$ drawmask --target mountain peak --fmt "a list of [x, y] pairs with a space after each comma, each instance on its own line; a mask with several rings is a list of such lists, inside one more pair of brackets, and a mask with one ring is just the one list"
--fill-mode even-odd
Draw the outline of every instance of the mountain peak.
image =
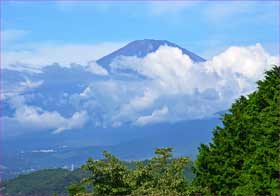
[[148, 54], [152, 52], [154, 52], [161, 46], [166, 45], [172, 47], [176, 47], [180, 49], [184, 54], [189, 56], [193, 62], [201, 62], [205, 61], [205, 59], [173, 43], [166, 40], [145, 39], [142, 40], [136, 40], [129, 43], [123, 47], [108, 55], [103, 57], [97, 61], [97, 63], [109, 70], [109, 66], [110, 64], [116, 57], [121, 56], [129, 56], [144, 57]]

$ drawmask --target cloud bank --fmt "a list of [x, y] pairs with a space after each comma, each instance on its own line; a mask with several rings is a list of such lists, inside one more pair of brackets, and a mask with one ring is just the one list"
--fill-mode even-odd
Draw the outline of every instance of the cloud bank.
[[[118, 97], [123, 97], [120, 102], [115, 102], [114, 105], [119, 105], [119, 109], [115, 113], [112, 119], [114, 124], [121, 125], [123, 122], [130, 121], [138, 125], [143, 125], [155, 122], [161, 121], [173, 122], [181, 120], [185, 120], [208, 117], [220, 111], [227, 109], [233, 101], [241, 95], [245, 95], [255, 90], [255, 82], [263, 77], [264, 71], [270, 68], [270, 64], [277, 64], [277, 58], [269, 55], [259, 43], [254, 46], [242, 47], [235, 46], [231, 47], [222, 53], [203, 63], [195, 63], [179, 49], [166, 46], [162, 46], [156, 52], [148, 54], [145, 58], [129, 57], [119, 57], [110, 65], [113, 71], [116, 75], [131, 71], [140, 75], [145, 79], [132, 83], [121, 83], [118, 81], [112, 81], [117, 89], [125, 89], [130, 92], [112, 92], [108, 89], [108, 94], [117, 93]], [[92, 84], [95, 91], [99, 88], [97, 84]], [[126, 100], [125, 97], [129, 95], [130, 99]], [[135, 90], [132, 89], [135, 85]]]
[[[71, 116], [67, 118], [62, 116], [61, 114], [56, 111], [45, 111], [39, 107], [27, 105], [23, 96], [17, 96], [10, 99], [10, 103], [15, 110], [13, 117], [5, 117], [2, 119], [10, 125], [8, 126], [21, 127], [30, 131], [39, 131], [50, 130], [54, 133], [59, 133], [66, 130], [73, 129], [77, 129], [82, 128], [87, 121], [88, 120], [88, 116], [86, 111], [82, 111], [76, 112]], [[19, 132], [7, 133], [15, 135], [20, 134]]]
[[[156, 51], [142, 58], [130, 56], [119, 56], [110, 65], [111, 73], [93, 61], [81, 68], [86, 73], [90, 73], [94, 75], [105, 76], [98, 79], [91, 77], [88, 81], [83, 78], [75, 78], [78, 87], [76, 91], [62, 92], [66, 89], [60, 89], [62, 93], [61, 97], [54, 98], [53, 104], [62, 102], [62, 98], [66, 109], [71, 108], [73, 112], [67, 115], [62, 112], [47, 109], [39, 106], [32, 105], [32, 102], [26, 102], [25, 98], [24, 89], [39, 88], [43, 83], [46, 87], [50, 81], [45, 79], [36, 81], [26, 80], [20, 83], [23, 89], [18, 97], [7, 99], [14, 110], [13, 115], [4, 118], [7, 127], [13, 124], [38, 130], [50, 130], [54, 133], [59, 133], [67, 130], [83, 128], [87, 124], [97, 127], [142, 126], [155, 123], [167, 122], [172, 123], [180, 121], [204, 118], [210, 117], [221, 111], [228, 109], [231, 103], [241, 95], [247, 95], [256, 89], [256, 81], [263, 78], [265, 70], [270, 69], [272, 64], [278, 64], [277, 57], [269, 55], [260, 44], [250, 46], [232, 46], [220, 54], [202, 63], [194, 62], [178, 48], [162, 46]], [[39, 90], [42, 97], [47, 96], [42, 100], [47, 100], [48, 95]], [[72, 66], [66, 69], [72, 70]]]
[[99, 75], [107, 76], [108, 74], [107, 70], [102, 67], [99, 65], [94, 61], [90, 61], [88, 64], [88, 67], [87, 65], [86, 70], [94, 74]]

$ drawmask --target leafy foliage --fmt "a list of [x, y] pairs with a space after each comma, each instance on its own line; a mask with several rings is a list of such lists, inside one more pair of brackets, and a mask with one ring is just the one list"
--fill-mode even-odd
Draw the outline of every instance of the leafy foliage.
[[111, 154], [105, 151], [103, 160], [97, 160], [89, 159], [82, 168], [90, 172], [91, 176], [82, 180], [82, 185], [86, 185], [91, 184], [93, 188], [93, 194], [102, 195], [126, 195], [130, 194], [137, 195], [155, 194], [162, 195], [180, 194], [185, 192], [188, 184], [185, 175], [185, 169], [190, 159], [186, 157], [172, 158], [172, 148], [160, 148], [155, 151], [155, 157], [147, 162], [137, 162], [135, 169], [130, 169], [120, 160]]
[[162, 148], [155, 151], [156, 156], [146, 165], [139, 163], [134, 171], [130, 174], [130, 179], [132, 190], [132, 194], [141, 195], [151, 194], [168, 195], [175, 194], [179, 194], [184, 192], [187, 186], [187, 181], [184, 175], [184, 169], [190, 160], [186, 157], [172, 158], [172, 148]]
[[280, 101], [279, 103], [280, 90], [279, 67], [274, 66], [272, 70], [266, 72], [265, 80], [257, 82], [258, 86], [258, 90], [246, 97], [243, 96], [234, 103], [230, 109], [230, 113], [225, 114], [223, 118], [223, 127], [217, 127], [213, 133], [213, 141], [208, 145], [201, 145], [199, 149], [199, 154], [196, 161], [194, 169], [196, 177], [193, 183], [195, 186], [206, 187], [208, 191], [215, 194], [256, 195], [280, 195], [278, 174], [279, 170], [279, 136], [280, 114]]
[[[2, 188], [1, 193], [4, 195], [28, 195], [26, 196], [35, 195], [66, 195], [67, 191], [70, 196], [78, 193], [81, 195], [91, 195], [84, 192], [90, 192], [92, 189], [79, 182], [84, 178], [90, 176], [90, 172], [79, 169], [77, 169], [72, 172], [68, 170], [60, 169], [48, 169], [46, 170], [41, 170], [33, 172], [28, 174], [20, 175], [16, 178], [5, 181], [2, 182], [1, 187]], [[141, 164], [147, 166], [150, 160], [146, 160], [142, 161], [137, 161], [121, 162], [130, 170], [134, 170], [138, 166], [136, 165]], [[193, 174], [190, 168], [191, 162], [188, 167], [185, 168], [184, 172], [185, 178], [189, 179], [193, 178]]]
[[94, 160], [90, 158], [86, 163], [86, 164], [81, 167], [84, 169], [90, 171], [91, 175], [90, 177], [83, 179], [83, 183], [88, 184], [92, 184], [94, 193], [100, 195], [124, 195], [129, 193], [130, 192], [128, 182], [127, 184], [126, 178], [129, 173], [129, 171], [127, 167], [117, 158], [105, 150], [103, 154], [104, 156], [104, 160]]
[[68, 188], [68, 190], [69, 196], [74, 196], [78, 193], [84, 193], [86, 192], [86, 188], [77, 183], [75, 183], [71, 184]]

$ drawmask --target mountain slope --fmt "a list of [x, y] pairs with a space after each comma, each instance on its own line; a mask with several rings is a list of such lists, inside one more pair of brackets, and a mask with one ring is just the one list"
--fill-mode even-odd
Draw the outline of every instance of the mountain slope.
[[83, 178], [89, 174], [82, 170], [78, 169], [71, 171], [64, 169], [48, 169], [46, 170], [42, 170], [34, 172], [28, 174], [20, 175], [17, 178], [6, 181], [3, 182], [2, 187], [2, 191], [3, 195], [20, 195], [24, 196], [31, 195], [51, 195], [55, 193], [58, 194], [63, 194], [63, 195], [67, 194], [67, 187], [73, 183], [78, 183]]
[[161, 46], [167, 45], [167, 46], [180, 48], [184, 54], [189, 56], [194, 62], [201, 62], [205, 61], [205, 59], [171, 42], [164, 40], [163, 40], [143, 39], [145, 40], [138, 40], [131, 42], [125, 46], [108, 55], [101, 58], [101, 59], [97, 60], [97, 63], [104, 67], [108, 70], [110, 70], [110, 64], [116, 57], [121, 56], [130, 56], [143, 57], [152, 52], [154, 52]]

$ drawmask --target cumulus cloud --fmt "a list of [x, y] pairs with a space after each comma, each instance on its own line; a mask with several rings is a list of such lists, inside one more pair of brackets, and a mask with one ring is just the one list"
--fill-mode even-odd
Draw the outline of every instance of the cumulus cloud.
[[88, 115], [86, 111], [82, 111], [80, 112], [76, 112], [69, 118], [68, 119], [64, 118], [64, 122], [59, 125], [61, 126], [59, 126], [55, 129], [53, 133], [59, 133], [65, 130], [78, 129], [83, 127], [87, 121], [88, 119]]
[[[122, 122], [125, 121], [132, 121], [136, 118], [144, 111], [154, 106], [154, 102], [157, 98], [157, 95], [149, 89], [145, 89], [143, 93], [143, 95], [140, 95], [130, 98], [127, 103], [125, 101], [124, 103], [120, 105], [120, 109], [118, 111], [112, 118], [114, 126], [118, 126], [122, 125]], [[134, 92], [133, 92], [134, 94], [136, 93]]]
[[[140, 82], [150, 89], [143, 98], [131, 95], [131, 99], [126, 103], [122, 103], [118, 112], [118, 117], [123, 116], [134, 117], [134, 122], [139, 120], [139, 116], [144, 113], [140, 110], [135, 108], [134, 103], [150, 113], [149, 117], [154, 116], [154, 108], [165, 105], [169, 108], [169, 117], [165, 120], [173, 123], [173, 121], [207, 117], [219, 111], [227, 109], [232, 102], [241, 95], [245, 95], [253, 91], [256, 87], [255, 82], [263, 77], [264, 71], [270, 68], [270, 64], [277, 64], [277, 58], [268, 54], [259, 43], [253, 46], [243, 47], [235, 46], [231, 47], [222, 53], [203, 63], [197, 63], [193, 61], [179, 49], [167, 46], [162, 46], [156, 51], [143, 58], [122, 56], [116, 59], [111, 65], [112, 70], [116, 74], [120, 72], [131, 70], [141, 75], [146, 78]], [[145, 123], [134, 123], [140, 125]], [[139, 92], [140, 88], [135, 91]]]
[[82, 97], [85, 97], [86, 98], [90, 96], [92, 92], [90, 91], [92, 91], [90, 86], [89, 86], [85, 88], [84, 91], [79, 94], [81, 98]]
[[11, 84], [6, 81], [3, 81], [2, 92], [1, 96], [2, 100], [5, 100], [9, 98], [10, 97], [16, 96], [23, 93], [34, 89], [42, 85], [45, 82], [42, 80], [34, 81], [30, 79], [27, 77], [25, 77], [25, 80], [20, 82]]
[[221, 76], [225, 75], [227, 73], [234, 73], [239, 74], [249, 79], [256, 80], [260, 78], [271, 63], [277, 63], [277, 57], [270, 56], [263, 48], [260, 44], [256, 44], [255, 46], [241, 47], [234, 46], [229, 48], [224, 52], [217, 56], [216, 56], [205, 64], [208, 70], [214, 71]]
[[142, 126], [148, 124], [159, 122], [163, 121], [165, 116], [168, 112], [168, 108], [165, 106], [161, 108], [161, 109], [153, 111], [151, 115], [143, 116], [139, 116], [141, 117], [137, 118], [135, 123]]
[[102, 67], [99, 65], [94, 61], [90, 61], [88, 64], [88, 67], [87, 65], [86, 70], [94, 74], [103, 76], [107, 76], [108, 74], [107, 70]]
[[[51, 130], [55, 133], [59, 133], [65, 130], [73, 129], [78, 128], [82, 128], [88, 120], [88, 115], [86, 111], [75, 112], [72, 116], [68, 117], [64, 117], [56, 111], [46, 111], [39, 107], [27, 105], [23, 96], [16, 96], [9, 101], [11, 105], [15, 110], [15, 114], [11, 117], [3, 117], [3, 122], [7, 123], [9, 127], [11, 123], [13, 128], [22, 128], [27, 129], [30, 131], [38, 131]], [[9, 135], [17, 134], [18, 133], [5, 133]], [[18, 130], [14, 130], [15, 132]]]
[[[81, 128], [87, 123], [100, 127], [114, 127], [127, 125], [138, 126], [144, 126], [152, 123], [167, 122], [171, 123], [184, 120], [189, 120], [210, 117], [218, 112], [228, 109], [231, 103], [241, 95], [246, 95], [256, 89], [256, 81], [263, 78], [264, 71], [270, 69], [272, 64], [277, 64], [277, 57], [269, 55], [260, 44], [250, 46], [232, 46], [223, 52], [204, 62], [194, 62], [178, 48], [166, 46], [161, 46], [157, 51], [153, 52], [142, 58], [121, 56], [115, 59], [110, 65], [112, 71], [109, 73], [93, 61], [85, 68], [98, 75], [107, 76], [88, 80], [80, 85], [77, 92], [69, 91], [69, 96], [63, 98], [68, 105], [66, 106], [77, 112], [66, 115], [53, 111], [48, 111], [41, 108], [25, 104], [24, 102], [14, 101], [16, 110], [14, 115], [11, 119], [23, 125], [29, 124], [35, 127], [41, 127], [41, 129], [50, 129], [57, 133], [67, 130], [77, 128]], [[36, 83], [27, 80], [20, 85], [32, 87], [40, 84], [40, 80]], [[131, 76], [123, 78], [123, 74]]]
[[26, 78], [25, 81], [21, 82], [20, 83], [21, 86], [28, 89], [36, 88], [42, 85], [43, 84], [43, 80], [37, 81], [31, 81], [30, 79]]

